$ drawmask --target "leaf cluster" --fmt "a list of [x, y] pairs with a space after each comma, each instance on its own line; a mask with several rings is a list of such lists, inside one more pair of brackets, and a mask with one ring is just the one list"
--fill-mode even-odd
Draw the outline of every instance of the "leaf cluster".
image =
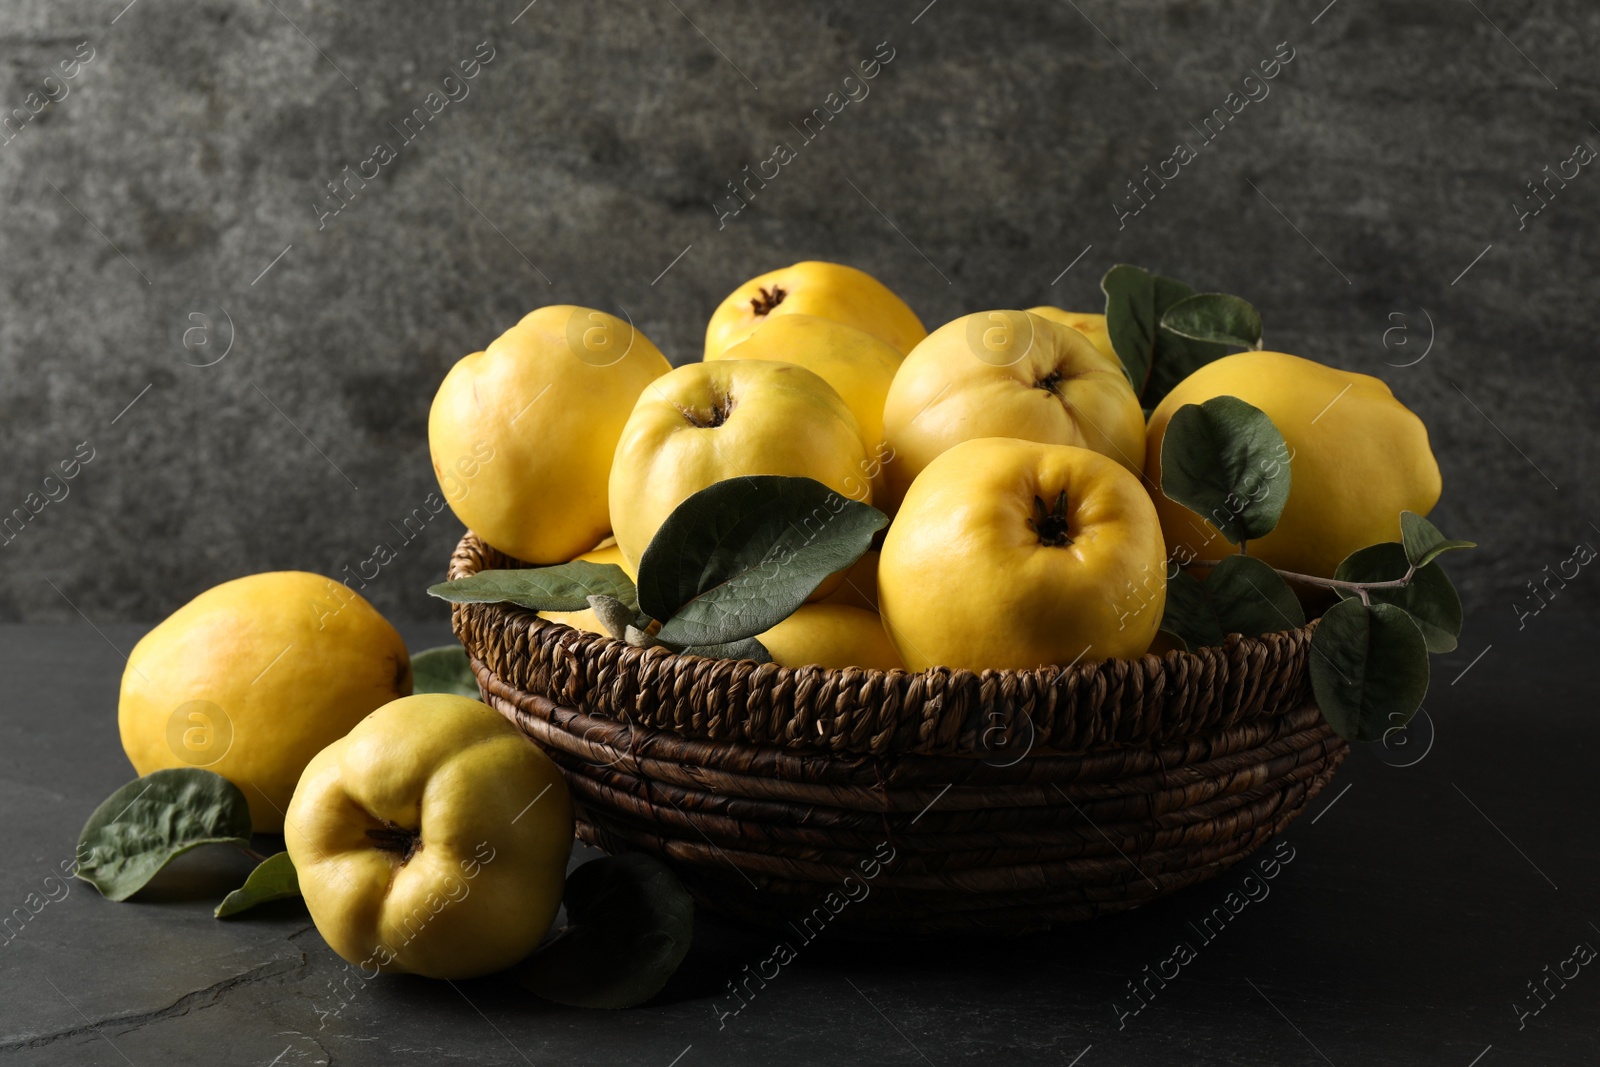
[[[1162, 493], [1208, 519], [1240, 552], [1215, 561], [1177, 560], [1170, 574], [1162, 629], [1184, 647], [1219, 645], [1231, 633], [1254, 636], [1304, 626], [1303, 608], [1288, 579], [1333, 589], [1342, 599], [1323, 614], [1311, 642], [1311, 677], [1317, 702], [1329, 724], [1346, 739], [1372, 741], [1409, 722], [1427, 692], [1430, 654], [1454, 650], [1463, 620], [1460, 598], [1437, 558], [1445, 552], [1473, 547], [1471, 542], [1448, 539], [1422, 516], [1406, 511], [1399, 515], [1400, 540], [1364, 547], [1343, 560], [1332, 579], [1285, 574], [1244, 553], [1248, 540], [1265, 536], [1275, 528], [1290, 490], [1290, 465], [1281, 435], [1265, 413], [1235, 397], [1222, 396], [1180, 408], [1169, 422], [1162, 446]], [[1207, 563], [1205, 577], [1195, 577], [1182, 568]]]
[[539, 611], [572, 611], [591, 606], [617, 638], [703, 656], [770, 661], [757, 636], [795, 612], [828, 576], [855, 563], [888, 520], [884, 512], [845, 497], [814, 479], [768, 475], [729, 479], [700, 490], [680, 503], [653, 537], [639, 563], [637, 584], [619, 566], [581, 561], [529, 569], [487, 571], [431, 587], [428, 592], [453, 603], [509, 603]]

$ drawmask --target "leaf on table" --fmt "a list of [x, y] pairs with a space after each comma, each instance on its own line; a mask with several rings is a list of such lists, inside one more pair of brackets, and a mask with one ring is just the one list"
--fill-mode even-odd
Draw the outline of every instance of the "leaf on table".
[[207, 843], [249, 844], [252, 824], [247, 799], [235, 784], [203, 768], [174, 768], [155, 771], [118, 789], [92, 813], [79, 836], [76, 876], [94, 885], [108, 900], [123, 901], [135, 893], [176, 856]]
[[241, 887], [229, 893], [214, 911], [214, 916], [219, 919], [231, 917], [261, 904], [276, 900], [301, 897], [297, 874], [287, 851], [283, 851], [270, 856], [255, 867]]
[[515, 977], [525, 988], [546, 999], [574, 1007], [616, 1009], [640, 1005], [661, 991], [686, 956], [693, 937], [693, 901], [674, 875], [662, 862], [638, 852], [586, 862], [569, 875], [564, 893], [567, 927], [514, 970]]
[[473, 699], [481, 699], [481, 693], [465, 649], [458, 644], [427, 649], [411, 657], [414, 694], [439, 693], [467, 696]]

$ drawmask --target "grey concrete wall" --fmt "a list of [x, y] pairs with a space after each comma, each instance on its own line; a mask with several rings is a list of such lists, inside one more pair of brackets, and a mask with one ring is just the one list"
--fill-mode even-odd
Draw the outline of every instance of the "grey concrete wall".
[[[1428, 422], [1446, 478], [1439, 524], [1486, 547], [1453, 569], [1473, 609], [1509, 615], [1526, 582], [1600, 536], [1596, 520], [1593, 348], [1600, 165], [1583, 166], [1535, 216], [1526, 183], [1600, 139], [1596, 70], [1600, 9], [1577, 0], [1203, 2], [960, 0], [812, 4], [647, 0], [340, 3], [309, 0], [9, 0], [0, 11], [0, 110], [52, 101], [0, 145], [0, 511], [10, 511], [77, 449], [93, 456], [0, 554], [0, 619], [155, 620], [210, 584], [251, 571], [296, 567], [338, 574], [390, 544], [397, 552], [368, 590], [396, 618], [442, 618], [422, 588], [438, 577], [460, 528], [447, 513], [409, 542], [394, 527], [433, 489], [424, 429], [432, 391], [450, 364], [544, 302], [623, 309], [676, 361], [695, 357], [710, 308], [746, 276], [807, 257], [839, 259], [871, 271], [903, 294], [931, 326], [970, 310], [1047, 302], [1093, 309], [1103, 269], [1124, 260], [1253, 299], [1265, 314], [1269, 345], [1384, 377]], [[1286, 41], [1294, 59], [1136, 215], [1125, 184], [1164, 158]], [[894, 58], [815, 140], [801, 145], [794, 127], [885, 41]], [[785, 141], [797, 156], [739, 215], [718, 220], [729, 182]], [[492, 57], [409, 143], [394, 128], [476, 50]], [[327, 185], [383, 143], [394, 153], [336, 215]], [[1600, 605], [1600, 576], [1583, 572], [1551, 609]]]

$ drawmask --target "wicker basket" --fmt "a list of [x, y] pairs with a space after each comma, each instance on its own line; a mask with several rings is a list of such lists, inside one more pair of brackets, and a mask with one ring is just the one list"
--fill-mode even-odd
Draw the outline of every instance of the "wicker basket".
[[[667, 861], [702, 905], [740, 920], [791, 928], [809, 939], [821, 928], [868, 936], [987, 930], [1020, 932], [1125, 909], [1218, 874], [1282, 831], [1330, 779], [1348, 751], [1312, 704], [1307, 665], [1311, 626], [1257, 639], [1234, 636], [1222, 647], [1037, 671], [793, 669], [644, 650], [548, 621], [513, 605], [456, 605], [452, 619], [487, 699], [555, 759], [571, 786], [581, 839], [610, 852], [641, 850]], [[452, 556], [449, 577], [520, 565], [467, 533]]]

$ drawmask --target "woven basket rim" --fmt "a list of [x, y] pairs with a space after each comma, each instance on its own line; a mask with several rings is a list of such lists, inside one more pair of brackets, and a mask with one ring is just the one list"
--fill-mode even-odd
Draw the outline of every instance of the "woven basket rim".
[[[1317, 623], [1253, 638], [1233, 633], [1222, 646], [1044, 668], [972, 671], [937, 666], [921, 671], [779, 666], [678, 654], [662, 648], [642, 649], [540, 617], [533, 609], [498, 603], [454, 605], [453, 628], [470, 653], [515, 687], [570, 707], [583, 706], [592, 714], [711, 741], [730, 740], [839, 753], [882, 754], [889, 751], [991, 755], [1010, 745], [1064, 754], [1159, 743], [1285, 713], [1309, 702], [1308, 643]], [[454, 580], [482, 570], [532, 566], [494, 549], [468, 530], [453, 553], [447, 577]]]
[[[789, 675], [805, 672], [841, 673], [848, 671], [869, 675], [973, 675], [979, 679], [1060, 676], [1069, 671], [1080, 675], [1097, 673], [1109, 663], [1154, 660], [1161, 663], [1198, 660], [1198, 653], [1180, 649], [1159, 654], [1148, 652], [1131, 660], [1115, 659], [1070, 664], [1066, 667], [1053, 665], [1022, 669], [988, 668], [978, 671], [936, 665], [918, 673], [897, 667], [889, 670], [862, 667], [830, 668], [813, 665], [790, 668], [775, 663], [764, 665]], [[574, 641], [627, 646], [613, 637], [584, 631], [555, 620], [546, 619], [533, 609], [507, 603], [471, 605], [499, 610], [512, 618], [523, 617], [532, 628], [551, 628], [572, 633]], [[1312, 634], [1320, 618], [1312, 618], [1303, 626], [1275, 632], [1260, 638], [1234, 633], [1226, 636], [1222, 648], [1263, 646], [1273, 637], [1283, 634]], [[457, 554], [470, 543], [495, 553], [516, 567], [533, 569], [542, 565], [522, 562], [495, 549], [469, 529], [458, 544]], [[748, 662], [716, 659], [674, 652], [660, 647], [634, 650], [642, 655], [671, 657], [675, 659], [728, 663]], [[452, 580], [493, 568], [458, 569], [453, 556], [448, 578]]]

